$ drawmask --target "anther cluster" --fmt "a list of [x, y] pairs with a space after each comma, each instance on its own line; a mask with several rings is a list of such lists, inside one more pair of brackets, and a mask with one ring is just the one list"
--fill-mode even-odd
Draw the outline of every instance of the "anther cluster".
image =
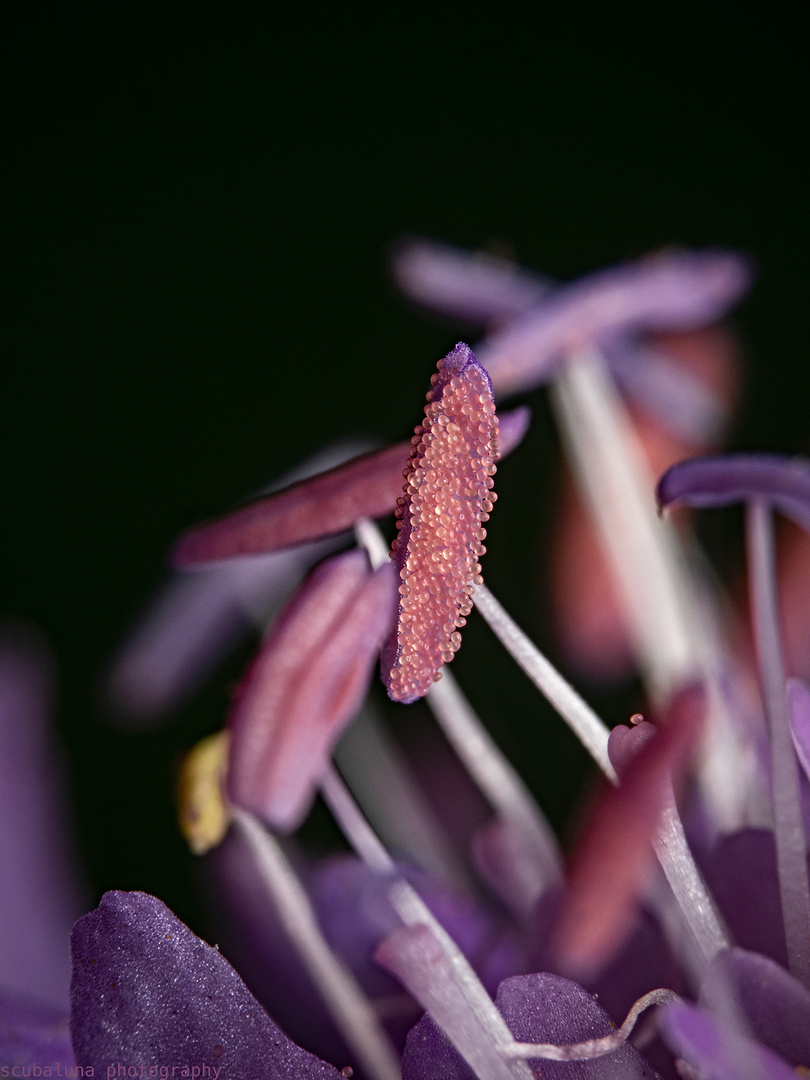
[[405, 477], [404, 494], [398, 501], [397, 516], [400, 533], [392, 548], [401, 581], [399, 618], [395, 633], [383, 653], [383, 673], [392, 699], [408, 703], [426, 694], [432, 683], [441, 677], [441, 666], [452, 659], [461, 642], [460, 630], [471, 610], [474, 587], [482, 582], [479, 557], [485, 553], [486, 522], [496, 497], [492, 490], [498, 452], [498, 425], [490, 380], [467, 345], [460, 342], [437, 366], [439, 371], [433, 375], [423, 423], [416, 427]]

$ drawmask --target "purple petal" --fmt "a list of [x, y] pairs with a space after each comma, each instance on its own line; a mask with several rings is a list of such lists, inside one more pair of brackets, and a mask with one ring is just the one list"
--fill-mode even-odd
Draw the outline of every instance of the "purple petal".
[[810, 687], [798, 679], [789, 679], [788, 684], [788, 692], [791, 711], [791, 724], [794, 746], [799, 760], [806, 776], [810, 780]]
[[73, 964], [71, 1032], [77, 1064], [100, 1071], [113, 1062], [128, 1066], [208, 1066], [213, 1076], [261, 1077], [265, 1080], [339, 1080], [339, 1072], [290, 1042], [263, 1011], [234, 970], [218, 952], [199, 939], [158, 900], [143, 893], [108, 892], [98, 908], [79, 919], [72, 934]]
[[704, 325], [719, 318], [741, 297], [750, 284], [751, 272], [745, 260], [731, 252], [661, 252], [638, 262], [603, 271], [554, 292], [550, 299], [509, 324], [505, 329], [491, 336], [478, 350], [479, 359], [490, 373], [497, 395], [527, 390], [547, 380], [564, 356], [584, 346], [646, 330], [681, 329]]
[[383, 638], [394, 618], [397, 580], [391, 563], [373, 572], [363, 551], [354, 550], [326, 561], [317, 568], [269, 632], [238, 692], [229, 720], [232, 734], [228, 787], [233, 800], [284, 831], [297, 827], [306, 815], [320, 774], [341, 732], [360, 705]]
[[[402, 490], [402, 473], [410, 451], [410, 442], [402, 442], [381, 451], [363, 456], [249, 504], [220, 519], [196, 527], [180, 538], [172, 555], [173, 566], [183, 568], [240, 555], [265, 553], [342, 532], [362, 517], [377, 518], [393, 513]], [[528, 425], [528, 411], [520, 408], [502, 419], [501, 454], [506, 455], [520, 442]]]
[[742, 948], [771, 957], [783, 967], [788, 966], [776, 864], [776, 853], [773, 832], [759, 829], [745, 829], [722, 839], [707, 857], [702, 867], [709, 887], [728, 925], [733, 940]]
[[701, 1009], [684, 1004], [666, 1006], [660, 1021], [662, 1035], [672, 1051], [697, 1070], [705, 1080], [796, 1080], [796, 1074], [784, 1060], [752, 1040], [728, 1029], [713, 1015]]
[[730, 989], [750, 1034], [765, 1046], [779, 1054], [794, 1066], [810, 1063], [810, 991], [772, 960], [761, 955], [735, 948], [724, 951], [714, 958], [704, 975], [700, 990], [700, 1004], [711, 1011], [721, 1013]]
[[[22, 1067], [46, 1064], [52, 1067], [61, 1066], [67, 1069], [75, 1065], [66, 1015], [38, 1006], [0, 997], [0, 1066], [9, 1066], [9, 1071], [0, 1075], [31, 1076], [31, 1071], [21, 1072]], [[15, 1072], [11, 1071], [15, 1066], [20, 1068]]]
[[644, 892], [653, 860], [653, 842], [659, 830], [662, 812], [672, 798], [673, 779], [681, 775], [697, 740], [705, 712], [705, 695], [691, 690], [673, 698], [658, 730], [644, 722], [632, 728], [613, 729], [608, 750], [622, 781], [617, 787], [605, 787], [589, 816], [573, 857], [568, 884], [568, 895], [556, 935], [561, 969], [578, 977], [590, 977], [620, 950], [633, 924], [637, 903]]
[[657, 495], [659, 506], [666, 507], [679, 503], [696, 507], [713, 507], [754, 500], [765, 502], [810, 531], [810, 460], [773, 454], [752, 454], [721, 455], [684, 461], [668, 469], [659, 481]]
[[[608, 1014], [617, 1021], [627, 1016], [634, 1003], [654, 989], [665, 987], [681, 994], [684, 990], [684, 979], [678, 963], [669, 946], [659, 925], [647, 910], [640, 909], [631, 932], [620, 951], [597, 973], [583, 981], [582, 986], [596, 998]], [[531, 936], [533, 947], [533, 970], [561, 974], [555, 967], [557, 960], [552, 951], [553, 936], [565, 898], [562, 887], [547, 891], [536, 907]], [[644, 1044], [644, 1057], [667, 1076], [671, 1076], [671, 1056], [657, 1037], [652, 1044]]]
[[74, 853], [61, 787], [61, 763], [48, 726], [54, 679], [51, 659], [41, 639], [27, 628], [5, 625], [0, 632], [0, 856], [0, 991], [67, 1013], [70, 975], [68, 939], [72, 924], [82, 909], [71, 859]]
[[473, 252], [422, 239], [401, 242], [392, 253], [391, 268], [395, 282], [406, 296], [432, 310], [453, 317], [485, 324], [497, 320], [503, 320], [522, 313], [537, 304], [550, 291], [551, 281], [502, 258], [483, 252]]
[[[615, 1030], [611, 1019], [590, 994], [571, 981], [552, 974], [534, 974], [507, 979], [501, 984], [495, 1002], [516, 1041], [571, 1044], [610, 1034]], [[409, 1035], [403, 1059], [403, 1080], [446, 1080], [472, 1080], [473, 1074], [445, 1039], [430, 1016], [426, 1015]], [[626, 1045], [614, 1052], [589, 1061], [561, 1062], [535, 1059], [529, 1061], [529, 1067], [546, 1080], [650, 1080], [657, 1075], [632, 1046]]]
[[[354, 857], [343, 856], [330, 859], [320, 865], [311, 878], [312, 899], [326, 938], [337, 953], [349, 963], [364, 988], [371, 992], [392, 991], [392, 983], [373, 961], [373, 954], [379, 941], [402, 923], [389, 901], [390, 880], [371, 870]], [[423, 872], [407, 869], [402, 874], [415, 888], [433, 914], [447, 931], [473, 966], [489, 992], [493, 993], [503, 978], [526, 970], [526, 959], [515, 934], [482, 905], [460, 895]]]

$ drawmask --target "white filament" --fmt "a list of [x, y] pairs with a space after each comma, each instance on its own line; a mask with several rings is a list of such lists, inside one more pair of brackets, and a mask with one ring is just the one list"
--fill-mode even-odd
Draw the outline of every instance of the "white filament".
[[557, 843], [552, 830], [520, 777], [491, 738], [459, 687], [449, 670], [445, 667], [441, 681], [433, 684], [426, 698], [448, 740], [469, 773], [500, 818], [514, 828], [521, 840], [525, 853], [522, 869], [525, 879], [522, 883], [523, 907], [530, 907], [545, 889], [561, 880], [561, 868]]
[[772, 510], [758, 501], [748, 505], [746, 519], [750, 584], [754, 631], [765, 713], [767, 718], [771, 745], [772, 795], [778, 876], [790, 972], [804, 984], [810, 987], [810, 885], [808, 881], [806, 848], [799, 795], [799, 768], [793, 745], [784, 663], [782, 654], [775, 583], [776, 579]]
[[473, 598], [475, 605], [503, 645], [533, 682], [569, 725], [607, 777], [615, 782], [617, 777], [608, 755], [607, 744], [609, 729], [594, 711], [553, 666], [530, 639], [517, 625], [485, 585], [478, 585]]
[[629, 619], [636, 651], [655, 700], [660, 702], [670, 691], [701, 669], [700, 647], [702, 640], [689, 591], [688, 579], [671, 525], [657, 517], [654, 494], [655, 480], [645, 462], [622, 403], [600, 356], [593, 350], [583, 350], [564, 363], [552, 388], [552, 396], [569, 458], [608, 555]]
[[[608, 756], [609, 729], [542, 654], [528, 637], [515, 623], [485, 586], [479, 586], [474, 596], [476, 606], [507, 649], [578, 736], [607, 777], [614, 783], [620, 782]], [[670, 799], [658, 837], [654, 843], [655, 851], [673, 893], [695, 938], [700, 958], [704, 963], [728, 944], [713, 902], [688, 847], [674, 801]]]
[[233, 807], [234, 820], [250, 849], [285, 930], [328, 1007], [339, 1029], [373, 1080], [400, 1080], [400, 1064], [372, 1006], [352, 975], [332, 951], [322, 935], [306, 892], [275, 839], [249, 813]]
[[[432, 933], [453, 973], [453, 985], [458, 992], [458, 1004], [448, 1003], [448, 1008], [463, 1008], [479, 1037], [495, 1049], [514, 1041], [502, 1016], [465, 957], [410, 884], [399, 877], [394, 877], [389, 892], [390, 902], [407, 927], [426, 926]], [[321, 781], [321, 792], [342, 830], [360, 858], [372, 869], [379, 873], [394, 875], [398, 874], [395, 864], [365, 819], [334, 768], [329, 766]], [[532, 1080], [531, 1070], [521, 1062], [501, 1062], [493, 1073], [478, 1072], [480, 1080]], [[463, 1057], [467, 1047], [456, 1046]]]
[[547, 1060], [566, 1061], [592, 1060], [619, 1049], [626, 1041], [633, 1029], [640, 1014], [652, 1005], [662, 1005], [682, 1001], [678, 994], [666, 989], [657, 989], [650, 992], [635, 1002], [620, 1029], [608, 1035], [574, 1044], [564, 1045], [540, 1043], [514, 1043], [502, 1049], [506, 1055], [526, 1059], [538, 1058]]

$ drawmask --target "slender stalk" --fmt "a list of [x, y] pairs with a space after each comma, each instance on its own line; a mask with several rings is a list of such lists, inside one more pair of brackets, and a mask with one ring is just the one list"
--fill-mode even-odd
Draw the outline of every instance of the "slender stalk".
[[715, 905], [688, 846], [681, 820], [673, 796], [665, 809], [658, 835], [653, 844], [658, 860], [694, 938], [697, 948], [700, 969], [722, 950], [728, 948], [730, 943]]
[[521, 842], [521, 870], [523, 879], [520, 890], [526, 907], [530, 907], [545, 889], [561, 880], [561, 868], [558, 847], [554, 834], [521, 778], [496, 745], [465, 697], [449, 670], [445, 666], [442, 679], [433, 685], [427, 696], [427, 702], [459, 758], [498, 816], [515, 830]]
[[319, 989], [339, 1029], [373, 1080], [400, 1080], [399, 1062], [371, 1004], [351, 974], [333, 953], [323, 937], [306, 893], [275, 839], [249, 813], [233, 807], [234, 820], [255, 859], [283, 926], [315, 984]]
[[[607, 746], [609, 730], [605, 724], [556, 670], [506, 612], [488, 589], [482, 585], [477, 588], [474, 598], [477, 607], [507, 649], [582, 741], [596, 762], [611, 782], [618, 783], [618, 777], [609, 759]], [[713, 902], [688, 847], [673, 797], [665, 814], [655, 848], [656, 854], [672, 891], [695, 938], [699, 956], [704, 963], [728, 944]]]
[[[466, 958], [410, 884], [400, 877], [395, 864], [363, 816], [336, 770], [330, 766], [321, 780], [321, 792], [342, 830], [360, 858], [374, 871], [392, 876], [389, 899], [405, 925], [411, 928], [425, 926], [430, 930], [453, 974], [453, 986], [479, 1033], [500, 1056], [504, 1048], [514, 1042], [508, 1027]], [[495, 1068], [499, 1074], [515, 1080], [531, 1080], [532, 1074], [522, 1061], [503, 1061]]]
[[547, 1060], [566, 1061], [592, 1060], [619, 1049], [627, 1040], [642, 1012], [654, 1005], [663, 1005], [682, 1002], [680, 996], [667, 989], [655, 989], [635, 1002], [620, 1029], [611, 1034], [574, 1044], [565, 1045], [529, 1043], [521, 1042], [510, 1048], [509, 1054], [526, 1059], [538, 1058]]
[[608, 369], [598, 352], [590, 347], [570, 357], [550, 389], [568, 459], [611, 566], [628, 621], [635, 652], [652, 701], [661, 706], [673, 690], [699, 675], [710, 691], [711, 707], [703, 740], [700, 767], [701, 789], [715, 816], [728, 829], [738, 828], [747, 815], [747, 785], [739, 781], [748, 761], [739, 744], [739, 736], [719, 685], [724, 666], [713, 616], [713, 603], [701, 602], [682, 546], [671, 522], [656, 515], [654, 478]]
[[378, 717], [369, 697], [358, 714], [342, 736], [336, 748], [334, 760], [358, 803], [386, 846], [391, 850], [400, 851], [427, 871], [464, 889], [469, 887], [469, 874], [420, 789], [400, 751]]
[[[556, 839], [545, 818], [518, 774], [491, 738], [446, 666], [442, 680], [432, 686], [426, 700], [437, 719], [445, 735], [472, 778], [500, 818], [511, 826], [519, 837], [525, 858], [521, 860], [521, 882], [517, 885], [520, 895], [518, 902], [525, 908], [531, 906], [543, 890], [561, 879], [561, 870]], [[381, 565], [388, 559], [388, 550], [377, 525], [362, 518], [354, 527], [358, 542], [364, 546], [374, 567]]]
[[636, 652], [655, 701], [661, 702], [673, 689], [701, 669], [699, 621], [695, 617], [688, 580], [670, 523], [657, 518], [654, 498], [655, 480], [645, 462], [620, 398], [600, 356], [594, 350], [583, 350], [568, 360], [552, 387], [552, 395], [570, 460], [612, 566], [630, 624]]
[[810, 885], [808, 881], [806, 849], [799, 797], [799, 772], [791, 735], [789, 706], [778, 616], [772, 511], [764, 503], [756, 501], [748, 504], [746, 516], [746, 535], [748, 551], [749, 581], [755, 640], [763, 702], [770, 735], [772, 778], [771, 786], [778, 874], [790, 972], [805, 985], [810, 987]]
[[608, 756], [607, 745], [609, 729], [598, 716], [545, 657], [531, 640], [517, 625], [485, 585], [478, 585], [473, 598], [475, 605], [509, 653], [569, 725], [607, 777], [615, 783], [617, 776]]

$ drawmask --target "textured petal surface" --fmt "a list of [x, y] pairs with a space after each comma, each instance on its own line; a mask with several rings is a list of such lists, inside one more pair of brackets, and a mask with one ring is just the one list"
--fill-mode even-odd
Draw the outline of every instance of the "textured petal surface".
[[275, 827], [288, 830], [297, 826], [306, 814], [318, 779], [343, 728], [359, 707], [382, 641], [394, 618], [396, 596], [395, 571], [390, 564], [372, 572], [365, 552], [357, 549], [328, 560], [316, 569], [269, 632], [238, 691], [229, 720], [232, 735], [228, 790], [236, 803], [258, 814]]
[[[498, 991], [496, 1004], [517, 1041], [570, 1044], [606, 1035], [616, 1030], [609, 1017], [589, 993], [569, 980], [550, 974], [535, 974], [505, 979]], [[473, 1075], [427, 1014], [409, 1035], [403, 1060], [403, 1080], [475, 1080]], [[530, 1060], [530, 1067], [546, 1080], [650, 1080], [658, 1075], [632, 1047], [626, 1045], [613, 1053], [589, 1061], [567, 1062]]]
[[726, 1029], [717, 1018], [701, 1009], [683, 1004], [667, 1006], [659, 1023], [663, 1036], [673, 1053], [686, 1060], [706, 1080], [796, 1080], [796, 1074], [784, 1060], [752, 1040]]
[[758, 454], [736, 454], [694, 459], [677, 464], [667, 471], [659, 482], [657, 494], [659, 505], [665, 507], [678, 503], [699, 507], [724, 506], [743, 501], [760, 500], [774, 507], [803, 527], [810, 530], [810, 460], [762, 453]]
[[731, 988], [750, 1034], [765, 1046], [779, 1054], [793, 1066], [810, 1064], [810, 991], [772, 960], [761, 955], [734, 948], [718, 954], [708, 967], [700, 987], [700, 1004], [711, 1011], [720, 1012]]
[[141, 893], [107, 892], [96, 910], [79, 919], [72, 934], [73, 964], [71, 1035], [78, 1064], [99, 1071], [114, 1062], [130, 1066], [209, 1066], [213, 1075], [236, 1076], [251, 1080], [336, 1080], [341, 1074], [288, 1040], [262, 1009], [225, 959], [193, 934], [159, 900]]

